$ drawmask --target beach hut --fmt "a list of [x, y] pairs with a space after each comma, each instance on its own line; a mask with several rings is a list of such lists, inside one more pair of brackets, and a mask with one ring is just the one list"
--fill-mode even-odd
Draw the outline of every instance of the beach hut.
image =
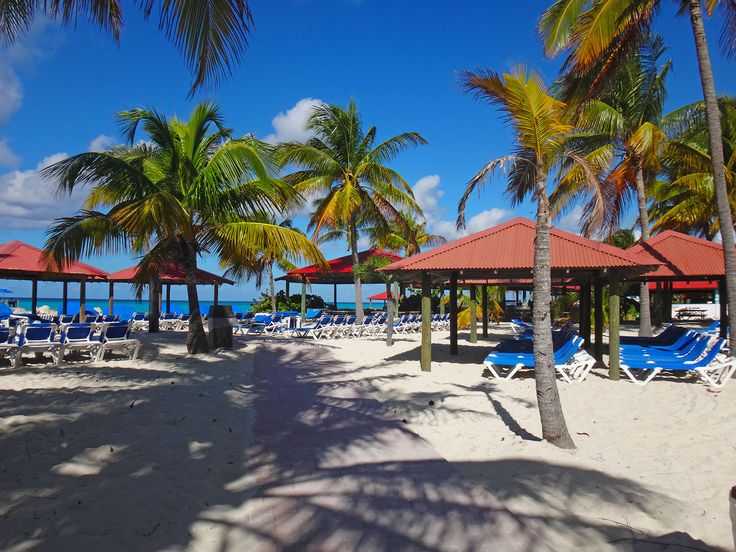
[[[422, 283], [422, 332], [421, 365], [423, 370], [431, 370], [431, 328], [430, 295], [433, 282], [449, 282], [450, 294], [450, 354], [458, 355], [457, 308], [458, 281], [527, 280], [532, 277], [534, 262], [535, 221], [520, 217], [391, 264], [381, 269], [392, 274], [404, 283]], [[613, 377], [618, 377], [618, 339], [619, 281], [653, 270], [658, 263], [647, 258], [644, 264], [633, 258], [630, 252], [553, 227], [551, 231], [551, 271], [553, 280], [581, 285], [581, 336], [590, 344], [591, 287], [595, 309], [595, 332], [594, 355], [600, 360], [602, 356], [603, 304], [603, 283], [608, 282], [610, 290], [610, 369]], [[474, 293], [471, 292], [471, 313], [474, 317]], [[471, 317], [471, 328], [475, 329], [475, 321]]]
[[[166, 287], [166, 312], [171, 312], [171, 285], [186, 285], [186, 275], [183, 268], [172, 264], [160, 272], [157, 278], [157, 290], [152, 289], [149, 282], [149, 312], [159, 312], [162, 304], [163, 287]], [[140, 267], [136, 265], [115, 272], [108, 275], [107, 279], [109, 283], [109, 312], [113, 314], [114, 302], [114, 283], [140, 283], [138, 277]], [[219, 295], [219, 286], [225, 284], [233, 285], [234, 281], [201, 269], [197, 269], [197, 285], [214, 285], [214, 304], [218, 305]]]
[[[275, 280], [286, 282], [286, 294], [289, 295], [289, 283], [302, 283], [302, 316], [305, 311], [306, 284], [332, 284], [334, 304], [337, 308], [337, 284], [354, 284], [352, 270], [353, 263], [352, 254], [327, 261], [327, 269], [323, 270], [319, 265], [312, 265], [292, 270]], [[400, 261], [402, 257], [382, 249], [373, 248], [358, 253], [359, 263], [363, 263], [372, 257], [381, 257], [393, 262]], [[366, 283], [383, 283], [379, 281], [367, 281]]]
[[659, 309], [658, 316], [671, 320], [671, 310], [672, 294], [676, 284], [680, 287], [706, 286], [710, 282], [716, 282], [720, 298], [720, 325], [721, 337], [725, 337], [728, 324], [727, 301], [723, 248], [720, 244], [674, 231], [668, 230], [628, 249], [633, 259], [643, 263], [657, 264], [655, 269], [640, 275], [637, 279], [648, 281], [650, 285], [655, 284], [655, 293], [659, 300], [656, 302], [664, 308]]
[[43, 251], [36, 247], [18, 240], [0, 244], [0, 278], [31, 281], [32, 285], [31, 300], [31, 309], [34, 314], [38, 306], [38, 281], [54, 281], [63, 283], [62, 304], [61, 310], [66, 313], [68, 302], [68, 282], [80, 282], [80, 319], [84, 320], [86, 308], [86, 283], [91, 282], [104, 282], [107, 277], [107, 273], [90, 265], [77, 261], [58, 266], [44, 258]]

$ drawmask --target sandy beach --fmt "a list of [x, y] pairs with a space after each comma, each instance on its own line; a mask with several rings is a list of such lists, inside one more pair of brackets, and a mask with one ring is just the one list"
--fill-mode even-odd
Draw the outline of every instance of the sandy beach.
[[[481, 361], [492, 342], [470, 345], [461, 333], [460, 357], [450, 359], [447, 332], [435, 332], [433, 372], [421, 373], [418, 360], [419, 334], [401, 335], [392, 349], [376, 338], [293, 343], [279, 339], [236, 338], [236, 350], [194, 359], [184, 356], [184, 334], [141, 335], [144, 342], [139, 361], [76, 362], [58, 371], [31, 363], [14, 370], [5, 365], [0, 368], [0, 417], [2, 461], [0, 487], [0, 547], [4, 550], [269, 550], [287, 548], [259, 525], [257, 491], [269, 482], [269, 469], [254, 469], [254, 408], [261, 392], [253, 383], [254, 362], [298, 363], [308, 376], [310, 366], [320, 362], [340, 372], [340, 385], [357, 386], [380, 404], [384, 423], [398, 423], [410, 438], [414, 433], [458, 470], [469, 496], [483, 488], [553, 550], [731, 550], [732, 546], [727, 497], [736, 458], [734, 383], [718, 394], [695, 382], [657, 380], [645, 387], [607, 380], [600, 370], [578, 385], [559, 384], [567, 421], [578, 448], [570, 453], [542, 443], [532, 378], [499, 383], [484, 377]], [[295, 510], [275, 511], [268, 527], [295, 520]], [[354, 495], [363, 497], [371, 476], [361, 472]], [[421, 521], [423, 514], [406, 498], [397, 504]], [[289, 355], [260, 357], [258, 351], [283, 346]], [[331, 515], [339, 521], [339, 507], [329, 504]], [[320, 504], [329, 492], [324, 497], [310, 496], [310, 505]], [[341, 549], [333, 542], [312, 549]], [[370, 521], [371, 512], [360, 512], [363, 525]], [[358, 477], [340, 468], [343, 478]], [[428, 544], [417, 549], [442, 549]], [[337, 397], [352, 397], [355, 390]]]

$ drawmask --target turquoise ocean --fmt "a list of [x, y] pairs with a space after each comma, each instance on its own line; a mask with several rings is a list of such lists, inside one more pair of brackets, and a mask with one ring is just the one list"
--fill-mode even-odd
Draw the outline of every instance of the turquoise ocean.
[[[121, 299], [116, 299], [114, 303], [114, 312], [124, 318], [128, 317], [134, 312], [145, 312], [149, 309], [147, 299], [142, 301]], [[87, 298], [86, 303], [87, 310], [98, 308], [107, 314], [108, 308], [108, 298], [101, 299]], [[230, 301], [220, 300], [220, 304], [232, 305], [234, 312], [249, 312], [252, 301]], [[59, 298], [38, 297], [38, 307], [46, 305], [55, 310], [61, 309], [63, 299]], [[188, 302], [184, 300], [171, 300], [171, 311], [175, 313], [188, 313]], [[19, 306], [27, 310], [31, 310], [31, 297], [18, 298]], [[70, 298], [67, 303], [67, 311], [72, 312], [77, 312], [79, 308], [79, 302]], [[354, 310], [356, 303], [338, 303], [338, 310]], [[201, 299], [200, 304], [201, 311], [206, 313], [213, 302]], [[383, 302], [373, 302], [372, 307], [381, 307]], [[369, 308], [369, 303], [364, 303], [365, 308]], [[163, 310], [166, 306], [164, 301]]]

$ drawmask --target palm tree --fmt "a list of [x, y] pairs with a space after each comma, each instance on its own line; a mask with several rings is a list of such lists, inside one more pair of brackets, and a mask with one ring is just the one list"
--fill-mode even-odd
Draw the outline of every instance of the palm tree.
[[[275, 287], [274, 266], [283, 272], [288, 272], [297, 268], [295, 264], [290, 261], [281, 249], [273, 250], [265, 250], [258, 252], [253, 256], [243, 259], [233, 259], [227, 267], [226, 274], [240, 280], [248, 280], [254, 278], [256, 286], [260, 289], [263, 284], [264, 275], [268, 277], [269, 287], [269, 294], [271, 302], [271, 312], [277, 312], [277, 301]], [[252, 219], [272, 225], [277, 225], [276, 218], [272, 215], [265, 213], [259, 213]], [[299, 229], [294, 227], [290, 219], [286, 219], [277, 224], [278, 226], [302, 233]]]
[[[598, 98], [586, 101], [578, 112], [576, 122], [579, 130], [568, 140], [577, 149], [585, 153], [585, 158], [609, 176], [603, 182], [603, 193], [608, 196], [605, 220], [594, 220], [591, 216], [584, 216], [581, 224], [585, 235], [601, 230], [609, 234], [620, 226], [620, 217], [631, 196], [636, 197], [641, 240], [650, 238], [650, 225], [648, 215], [648, 189], [655, 178], [659, 167], [659, 156], [666, 137], [658, 125], [662, 115], [665, 96], [665, 80], [671, 64], [668, 60], [661, 68], [657, 62], [666, 49], [660, 36], [646, 38], [639, 52], [630, 56], [611, 77], [612, 82]], [[586, 179], [581, 177], [579, 167], [572, 167], [562, 179], [552, 196], [553, 214], [557, 214], [581, 196], [590, 193]], [[643, 281], [640, 286], [640, 336], [652, 336], [648, 283]], [[589, 215], [595, 210], [587, 208], [584, 215]], [[596, 188], [593, 201], [598, 201]]]
[[387, 310], [386, 331], [386, 342], [387, 346], [393, 346], [393, 327], [396, 313], [398, 310], [398, 295], [397, 290], [392, 291], [392, 284], [395, 288], [398, 284], [392, 274], [379, 270], [379, 269], [392, 263], [390, 259], [380, 256], [371, 256], [367, 260], [360, 264], [353, 267], [353, 269], [363, 281], [370, 280], [380, 280], [385, 283], [387, 296], [386, 303]]
[[[223, 264], [238, 263], [268, 251], [279, 250], [288, 258], [305, 258], [318, 263], [325, 263], [317, 247], [299, 232], [258, 220], [259, 214], [283, 210], [300, 198], [286, 183], [272, 177], [271, 148], [249, 135], [231, 139], [231, 131], [225, 127], [219, 110], [214, 104], [202, 103], [195, 107], [189, 121], [165, 117], [153, 110], [136, 109], [118, 114], [129, 145], [116, 147], [107, 152], [81, 153], [44, 169], [44, 176], [56, 184], [60, 193], [70, 193], [82, 185], [91, 186], [83, 209], [74, 216], [60, 219], [50, 228], [46, 245], [47, 255], [58, 262], [77, 259], [83, 254], [128, 251], [141, 255], [139, 266], [140, 283], [144, 283], [171, 264], [182, 266], [186, 275], [190, 320], [187, 348], [191, 354], [207, 352], [208, 345], [201, 318], [196, 283], [198, 256], [208, 251], [217, 254]], [[147, 134], [147, 141], [135, 142], [139, 124]]]
[[[719, 220], [715, 206], [715, 194], [713, 176], [711, 169], [712, 161], [708, 148], [708, 129], [703, 102], [697, 102], [675, 110], [663, 119], [663, 126], [670, 137], [663, 154], [664, 178], [656, 183], [653, 189], [653, 203], [651, 207], [651, 215], [654, 221], [653, 231], [670, 229], [699, 236], [710, 240], [714, 239], [720, 230]], [[736, 189], [734, 182], [736, 173], [736, 99], [722, 96], [719, 100], [723, 133], [723, 148], [727, 162], [725, 168], [731, 211], [736, 212]]]
[[394, 223], [387, 226], [382, 225], [367, 229], [372, 244], [377, 247], [397, 252], [402, 252], [405, 257], [411, 256], [420, 252], [423, 248], [441, 245], [448, 242], [443, 236], [429, 233], [426, 221], [408, 213], [400, 213], [403, 221], [401, 225]]
[[[544, 13], [539, 23], [547, 54], [554, 56], [565, 50], [570, 52], [565, 64], [571, 86], [567, 87], [570, 93], [591, 97], [604, 87], [609, 75], [649, 32], [663, 0], [556, 0]], [[693, 33], [703, 95], [714, 190], [720, 227], [730, 229], [734, 226], [725, 171], [722, 130], [713, 73], [704, 24], [702, 0], [679, 0], [679, 15], [688, 12]], [[713, 16], [718, 11], [722, 19], [721, 46], [728, 56], [736, 52], [736, 3], [730, 0], [707, 0], [706, 7], [708, 16]], [[736, 314], [736, 239], [730, 230], [721, 233], [724, 250], [724, 261], [729, 311]], [[730, 316], [730, 332], [736, 334], [736, 316]]]
[[465, 89], [499, 107], [515, 132], [516, 149], [512, 154], [491, 161], [475, 176], [471, 179], [459, 204], [458, 228], [465, 226], [465, 210], [468, 199], [475, 189], [483, 185], [499, 171], [508, 170], [509, 179], [506, 191], [514, 203], [520, 203], [531, 194], [537, 205], [536, 239], [534, 244], [533, 301], [535, 377], [538, 402], [544, 440], [563, 448], [574, 448], [574, 443], [567, 429], [556, 383], [550, 316], [551, 288], [550, 247], [550, 205], [547, 190], [549, 173], [564, 160], [571, 159], [580, 166], [592, 183], [596, 180], [589, 165], [577, 155], [565, 150], [566, 138], [573, 128], [564, 121], [566, 105], [550, 95], [540, 74], [518, 65], [511, 72], [500, 75], [491, 71], [464, 72], [462, 79]]
[[[158, 2], [154, 0], [141, 0], [137, 3], [145, 21], [153, 17], [157, 20], [159, 28], [184, 56], [190, 69], [194, 74], [190, 95], [207, 83], [216, 83], [232, 72], [233, 66], [238, 63], [248, 45], [248, 40], [253, 24], [252, 14], [247, 0], [223, 0], [216, 2], [204, 2], [200, 0], [186, 0]], [[76, 24], [78, 17], [86, 18], [101, 29], [110, 33], [117, 43], [120, 38], [120, 31], [124, 24], [123, 6], [120, 0], [15, 0], [8, 2], [0, 2], [0, 39], [10, 44], [26, 33], [37, 15], [43, 15], [60, 21], [64, 24]]]
[[[308, 224], [316, 241], [323, 232], [338, 230], [345, 232], [354, 265], [359, 264], [358, 243], [361, 228], [402, 223], [401, 210], [419, 212], [410, 186], [399, 173], [386, 165], [400, 153], [410, 147], [428, 143], [421, 135], [415, 132], [403, 133], [376, 144], [377, 129], [374, 125], [364, 132], [355, 101], [351, 100], [346, 109], [336, 105], [321, 105], [314, 108], [307, 126], [315, 135], [304, 143], [291, 142], [280, 145], [280, 158], [283, 163], [296, 165], [299, 169], [284, 178], [306, 196], [319, 196]], [[360, 320], [363, 316], [361, 278], [354, 271], [356, 313]]]

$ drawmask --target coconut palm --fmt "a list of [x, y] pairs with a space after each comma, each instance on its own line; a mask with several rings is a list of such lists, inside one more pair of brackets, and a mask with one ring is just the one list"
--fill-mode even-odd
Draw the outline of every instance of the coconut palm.
[[[595, 211], [587, 207], [581, 225], [585, 235], [602, 231], [609, 235], [619, 227], [622, 213], [632, 197], [636, 199], [641, 239], [646, 241], [650, 236], [650, 225], [648, 215], [648, 189], [653, 182], [659, 169], [660, 154], [666, 138], [659, 126], [665, 99], [665, 80], [671, 64], [669, 61], [660, 66], [658, 61], [666, 49], [660, 36], [647, 37], [639, 51], [629, 57], [612, 76], [612, 81], [597, 99], [586, 100], [578, 112], [576, 122], [578, 130], [568, 141], [585, 154], [585, 158], [607, 176], [602, 184], [607, 197], [604, 221], [595, 221], [589, 214]], [[569, 207], [575, 201], [591, 192], [586, 179], [581, 176], [579, 167], [571, 167], [561, 180], [551, 199], [555, 215]], [[642, 282], [640, 288], [640, 321], [639, 336], [652, 336], [648, 283]], [[593, 192], [594, 201], [598, 201], [598, 187]]]
[[401, 213], [402, 221], [401, 225], [394, 223], [387, 226], [380, 226], [368, 229], [368, 233], [372, 244], [377, 247], [401, 253], [406, 257], [419, 253], [423, 248], [432, 247], [448, 242], [443, 236], [429, 233], [426, 221], [408, 213]]
[[[208, 83], [217, 83], [232, 72], [248, 45], [248, 40], [253, 24], [252, 14], [247, 0], [221, 0], [214, 2], [204, 2], [200, 0], [186, 0], [158, 2], [151, 0], [140, 0], [137, 4], [145, 20], [154, 17], [159, 27], [183, 55], [194, 76], [190, 94]], [[117, 43], [120, 39], [120, 31], [124, 24], [124, 12], [121, 0], [15, 0], [8, 2], [0, 2], [0, 40], [11, 44], [26, 32], [36, 17], [42, 15], [59, 21], [63, 24], [75, 24], [80, 17], [85, 18], [103, 30], [110, 33]]]
[[[361, 228], [402, 224], [402, 211], [419, 212], [411, 188], [400, 174], [386, 165], [400, 153], [410, 147], [428, 143], [421, 135], [415, 132], [402, 133], [376, 144], [377, 129], [374, 125], [365, 132], [355, 103], [352, 99], [346, 108], [335, 105], [319, 105], [314, 108], [306, 125], [315, 135], [304, 143], [291, 142], [280, 145], [280, 158], [283, 163], [296, 165], [299, 169], [284, 178], [299, 191], [309, 197], [316, 196], [315, 208], [309, 220], [309, 229], [313, 231], [315, 241], [325, 232], [337, 230], [345, 233], [354, 264], [358, 265], [358, 242]], [[354, 272], [356, 313], [360, 320], [363, 316], [361, 278]]]
[[[589, 98], [603, 88], [614, 70], [640, 43], [649, 32], [656, 15], [663, 4], [663, 0], [557, 0], [543, 13], [540, 24], [546, 52], [553, 56], [565, 51], [570, 53], [564, 65], [568, 76], [568, 93]], [[722, 228], [733, 228], [733, 220], [725, 171], [722, 130], [711, 61], [705, 32], [702, 0], [678, 0], [678, 14], [689, 14], [694, 39], [703, 96], [714, 191], [717, 206], [719, 223]], [[726, 54], [731, 56], [736, 50], [736, 4], [731, 0], [705, 0], [707, 16], [719, 15], [722, 25], [720, 43]], [[736, 240], [732, 231], [722, 232], [729, 311], [736, 312]], [[730, 317], [730, 331], [736, 334], [736, 317]]]
[[[703, 102], [697, 102], [675, 110], [664, 118], [663, 126], [670, 137], [663, 155], [663, 179], [657, 182], [653, 188], [653, 203], [651, 207], [651, 216], [655, 221], [653, 231], [670, 229], [699, 236], [711, 240], [715, 238], [721, 229], [715, 206], [715, 193], [711, 168], [712, 160], [708, 148], [707, 125]], [[723, 147], [726, 160], [725, 171], [732, 213], [736, 210], [736, 189], [734, 183], [736, 173], [736, 99], [722, 96], [719, 100], [723, 133]]]
[[566, 139], [573, 128], [564, 121], [565, 104], [552, 97], [539, 73], [518, 65], [511, 72], [500, 75], [491, 71], [464, 72], [462, 79], [465, 89], [499, 107], [514, 131], [516, 146], [513, 153], [489, 162], [471, 179], [459, 204], [458, 227], [464, 227], [466, 205], [471, 194], [500, 171], [507, 170], [509, 179], [506, 191], [514, 203], [520, 203], [530, 194], [537, 203], [536, 237], [534, 246], [533, 301], [535, 377], [538, 402], [544, 439], [559, 447], [573, 448], [574, 444], [566, 425], [557, 388], [553, 357], [553, 349], [550, 316], [551, 288], [550, 247], [550, 204], [547, 190], [549, 175], [563, 161], [571, 159], [580, 166], [592, 185], [596, 179], [590, 166], [578, 155], [565, 149]]
[[[267, 276], [269, 285], [269, 293], [272, 313], [277, 311], [277, 301], [275, 287], [274, 266], [283, 272], [288, 272], [298, 267], [290, 261], [285, 252], [279, 249], [259, 251], [242, 259], [232, 259], [227, 268], [226, 274], [240, 280], [255, 280], [256, 287], [261, 288], [263, 284], [263, 278]], [[253, 220], [273, 225], [277, 225], [276, 218], [272, 215], [264, 212], [256, 215]], [[289, 218], [279, 222], [277, 226], [302, 233], [299, 229], [295, 228]]]
[[[165, 117], [153, 110], [137, 109], [120, 113], [118, 117], [129, 145], [113, 147], [110, 151], [82, 153], [59, 162], [44, 170], [44, 176], [58, 186], [59, 193], [69, 193], [86, 184], [90, 189], [82, 211], [73, 216], [60, 219], [49, 229], [46, 245], [47, 255], [58, 262], [77, 259], [84, 254], [106, 254], [128, 251], [141, 256], [139, 267], [140, 283], [146, 282], [172, 264], [182, 267], [186, 275], [190, 320], [187, 344], [189, 353], [207, 352], [208, 346], [202, 323], [196, 284], [198, 256], [209, 251], [217, 255], [222, 263], [229, 264], [277, 249], [293, 260], [304, 257], [313, 262], [325, 263], [315, 244], [298, 232], [258, 220], [259, 213], [281, 211], [300, 199], [291, 187], [272, 176], [271, 148], [249, 136], [232, 138], [217, 107], [209, 102], [195, 106], [189, 121]], [[139, 125], [145, 132], [148, 140], [135, 142]]]

